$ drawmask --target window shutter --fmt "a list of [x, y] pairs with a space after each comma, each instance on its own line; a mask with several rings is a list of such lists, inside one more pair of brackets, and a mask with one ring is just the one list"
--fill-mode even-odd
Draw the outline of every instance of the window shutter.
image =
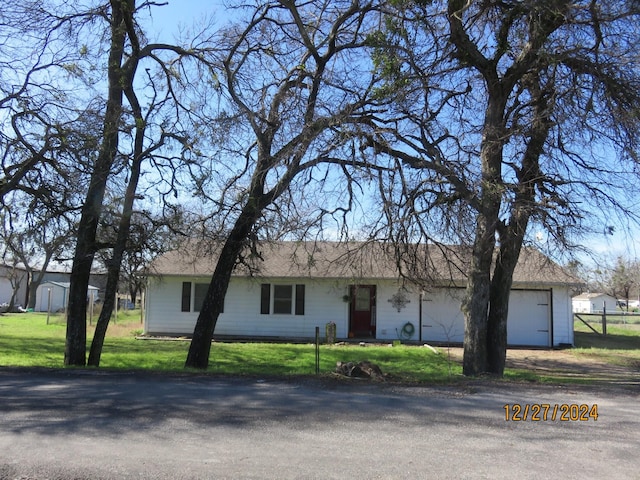
[[270, 314], [270, 284], [261, 284], [261, 301], [260, 314]]
[[182, 312], [190, 312], [191, 294], [191, 282], [183, 282], [182, 285], [181, 309]]
[[297, 284], [296, 287], [295, 310], [295, 315], [305, 315], [305, 284]]

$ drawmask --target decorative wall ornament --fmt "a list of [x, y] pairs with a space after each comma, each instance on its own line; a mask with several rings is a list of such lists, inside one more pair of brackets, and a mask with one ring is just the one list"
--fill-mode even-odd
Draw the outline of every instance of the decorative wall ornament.
[[402, 309], [406, 307], [406, 306], [410, 301], [404, 291], [398, 290], [398, 292], [393, 295], [388, 301], [392, 304], [393, 307], [397, 309], [398, 312], [401, 312]]

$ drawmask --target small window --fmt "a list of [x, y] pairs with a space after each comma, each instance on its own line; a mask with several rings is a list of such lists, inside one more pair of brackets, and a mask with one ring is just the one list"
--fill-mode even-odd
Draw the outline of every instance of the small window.
[[369, 288], [359, 288], [356, 290], [355, 301], [355, 311], [366, 312], [370, 311], [371, 307], [371, 293]]
[[273, 314], [292, 314], [293, 289], [292, 285], [274, 285]]

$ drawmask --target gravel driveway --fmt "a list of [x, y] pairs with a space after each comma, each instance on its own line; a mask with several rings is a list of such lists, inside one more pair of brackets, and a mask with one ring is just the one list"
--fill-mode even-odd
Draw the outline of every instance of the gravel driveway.
[[[464, 387], [412, 387], [315, 380], [232, 379], [193, 375], [162, 376], [79, 370], [43, 371], [0, 368], [0, 479], [194, 479], [217, 478], [242, 479], [311, 479], [518, 478], [522, 479], [565, 478], [640, 478], [639, 464], [640, 392], [631, 388], [586, 388], [483, 384], [470, 384]], [[512, 417], [517, 405], [529, 411], [527, 421], [506, 420], [506, 404]], [[532, 408], [550, 404], [546, 420], [531, 421]], [[597, 420], [591, 416], [579, 420], [580, 405], [597, 406]], [[573, 420], [561, 421], [559, 413], [564, 404]], [[555, 405], [560, 409], [554, 420], [550, 417]]]

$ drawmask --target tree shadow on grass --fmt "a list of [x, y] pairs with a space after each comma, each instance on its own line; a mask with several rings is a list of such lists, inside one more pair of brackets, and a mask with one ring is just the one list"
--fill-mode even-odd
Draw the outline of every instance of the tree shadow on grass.
[[59, 367], [63, 365], [64, 357], [65, 343], [65, 339], [31, 338], [4, 337], [6, 338], [0, 338], [0, 365], [7, 366], [28, 366]]
[[612, 350], [640, 350], [640, 336], [635, 336], [615, 334], [599, 335], [600, 334], [581, 332], [575, 332], [575, 345], [579, 348], [598, 348]]

